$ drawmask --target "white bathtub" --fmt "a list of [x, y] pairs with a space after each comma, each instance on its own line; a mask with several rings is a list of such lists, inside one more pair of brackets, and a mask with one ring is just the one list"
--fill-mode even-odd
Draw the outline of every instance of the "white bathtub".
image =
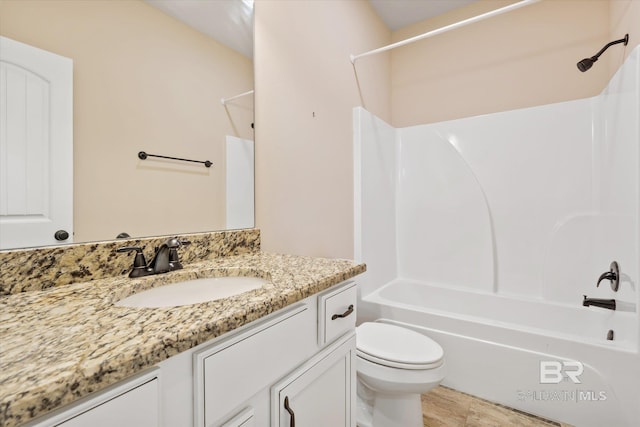
[[[396, 279], [363, 298], [359, 310], [359, 320], [364, 321], [377, 320], [404, 325], [434, 339], [443, 346], [449, 370], [443, 385], [553, 420], [571, 423], [577, 426], [640, 426], [640, 411], [638, 403], [640, 372], [636, 342], [635, 312], [582, 307], [579, 295], [575, 305], [552, 304], [539, 300], [515, 298], [400, 279]], [[562, 381], [555, 383], [557, 368], [568, 362], [563, 369], [565, 375]], [[606, 340], [608, 330], [614, 330], [614, 340]], [[541, 361], [546, 367], [545, 375], [541, 377]], [[580, 375], [576, 375], [581, 363], [584, 369]], [[571, 380], [572, 371], [577, 382]]]

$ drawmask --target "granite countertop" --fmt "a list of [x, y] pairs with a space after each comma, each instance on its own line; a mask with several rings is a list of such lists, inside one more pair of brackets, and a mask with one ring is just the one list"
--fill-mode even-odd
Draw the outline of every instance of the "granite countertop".
[[[137, 279], [121, 276], [56, 287], [48, 290], [26, 292], [0, 297], [0, 426], [15, 426], [112, 384], [181, 352], [207, 341], [366, 271], [364, 265], [345, 260], [335, 260], [255, 252], [248, 254], [224, 257], [185, 266], [183, 270]], [[160, 285], [200, 277], [209, 277], [219, 275], [258, 276], [270, 281], [262, 288], [222, 300], [171, 308], [133, 308], [114, 306], [115, 302], [131, 294]]]

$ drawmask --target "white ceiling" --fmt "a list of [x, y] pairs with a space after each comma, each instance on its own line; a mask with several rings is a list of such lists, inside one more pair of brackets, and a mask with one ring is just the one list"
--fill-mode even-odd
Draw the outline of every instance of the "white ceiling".
[[[253, 56], [253, 0], [143, 0], [147, 3], [178, 19], [227, 46], [250, 58]], [[377, 13], [388, 27], [393, 31], [467, 5], [478, 0], [369, 0]]]
[[407, 26], [445, 13], [450, 11], [467, 5], [478, 0], [369, 0], [376, 12], [387, 26], [394, 31]]
[[225, 45], [250, 58], [253, 58], [253, 0], [143, 0], [148, 4], [157, 8], [220, 42]]

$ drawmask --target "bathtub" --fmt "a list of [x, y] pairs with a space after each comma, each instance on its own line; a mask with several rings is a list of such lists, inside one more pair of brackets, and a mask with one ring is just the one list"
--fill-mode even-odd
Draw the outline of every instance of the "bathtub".
[[[458, 390], [552, 420], [583, 426], [640, 426], [640, 411], [637, 399], [640, 392], [635, 308], [631, 306], [614, 311], [592, 307], [582, 307], [579, 295], [575, 305], [554, 304], [541, 300], [512, 297], [486, 292], [478, 292], [404, 279], [396, 279], [362, 298], [359, 313], [360, 321], [378, 321], [402, 325], [433, 338], [444, 348], [449, 373], [443, 384]], [[614, 340], [606, 340], [608, 330], [614, 330]]]

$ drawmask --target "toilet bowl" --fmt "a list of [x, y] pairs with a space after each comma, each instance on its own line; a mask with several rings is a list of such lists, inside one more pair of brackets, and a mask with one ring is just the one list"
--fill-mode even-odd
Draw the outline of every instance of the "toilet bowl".
[[446, 372], [443, 350], [435, 341], [414, 331], [396, 325], [374, 322], [366, 322], [356, 328], [357, 369], [357, 427], [423, 427], [423, 421], [420, 395], [435, 387], [444, 379]]

